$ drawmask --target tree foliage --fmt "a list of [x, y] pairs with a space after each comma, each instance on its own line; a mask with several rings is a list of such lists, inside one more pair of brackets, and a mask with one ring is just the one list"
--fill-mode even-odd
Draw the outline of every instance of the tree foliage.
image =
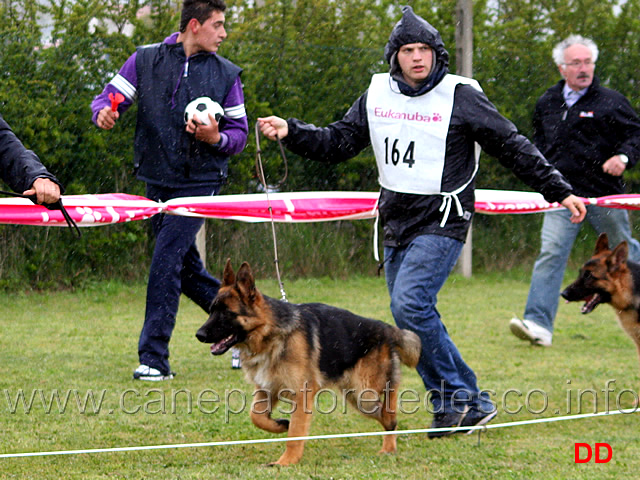
[[[180, 5], [179, 0], [1, 0], [0, 5], [0, 111], [21, 138], [65, 184], [67, 194], [121, 192], [143, 194], [143, 186], [131, 175], [135, 107], [124, 115], [115, 130], [104, 132], [92, 125], [89, 104], [138, 45], [158, 42], [177, 29]], [[382, 51], [392, 27], [400, 17], [400, 5], [389, 0], [228, 0], [227, 21], [229, 36], [219, 53], [241, 66], [251, 133], [246, 151], [231, 160], [230, 181], [225, 193], [260, 192], [254, 165], [256, 148], [253, 127], [258, 117], [270, 114], [299, 118], [321, 126], [341, 118], [355, 100], [367, 89], [371, 74], [387, 70]], [[550, 55], [553, 44], [573, 32], [593, 38], [601, 49], [596, 72], [604, 84], [624, 93], [638, 111], [640, 104], [638, 65], [640, 61], [640, 0], [484, 0], [474, 2], [474, 72], [490, 99], [528, 137], [534, 101], [560, 77]], [[59, 230], [0, 227], [3, 242], [0, 281], [11, 284], [15, 277], [34, 285], [47, 285], [57, 278], [83, 278], [88, 271], [100, 276], [139, 276], [151, 245], [144, 223], [88, 230], [80, 242], [59, 241], [68, 233]], [[367, 149], [351, 161], [333, 166], [307, 161], [288, 154], [289, 177], [282, 190], [376, 190], [377, 174], [371, 150]], [[405, 2], [440, 30], [451, 57], [451, 70], [455, 72], [456, 0], [415, 0]], [[477, 186], [484, 188], [525, 188], [492, 159], [483, 157]], [[282, 177], [285, 168], [275, 143], [264, 141], [262, 157], [270, 184]], [[638, 172], [628, 173], [629, 188], [635, 189], [640, 181]]]
[[[640, 3], [636, 0], [625, 2], [618, 0], [497, 0], [483, 12], [477, 14], [474, 29], [475, 44], [474, 59], [475, 76], [480, 82], [488, 96], [505, 116], [512, 120], [525, 136], [531, 137], [531, 118], [536, 101], [545, 90], [561, 79], [550, 52], [556, 43], [571, 34], [579, 34], [593, 39], [599, 47], [600, 52], [596, 72], [603, 85], [616, 89], [629, 98], [635, 109], [639, 111], [640, 103], [636, 63], [628, 59], [637, 59], [640, 52], [637, 33], [640, 26], [638, 14]], [[513, 188], [515, 180], [494, 162], [484, 162], [479, 178], [481, 186], [493, 188]], [[628, 177], [630, 188], [637, 187], [639, 177], [631, 172]], [[518, 181], [515, 188], [525, 188]]]

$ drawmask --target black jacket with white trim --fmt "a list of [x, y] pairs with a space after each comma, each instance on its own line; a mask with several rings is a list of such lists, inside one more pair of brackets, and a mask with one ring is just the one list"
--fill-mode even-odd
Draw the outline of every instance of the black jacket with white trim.
[[[447, 136], [442, 191], [450, 191], [465, 183], [474, 167], [475, 141], [479, 144], [485, 152], [495, 157], [525, 183], [543, 195], [547, 201], [553, 202], [562, 200], [572, 193], [572, 188], [560, 173], [548, 163], [536, 147], [517, 131], [515, 125], [500, 114], [485, 94], [468, 85], [461, 84], [456, 87], [452, 115]], [[405, 246], [417, 236], [424, 234], [438, 234], [464, 241], [474, 210], [474, 196], [475, 182], [471, 182], [458, 196], [465, 213], [461, 216], [452, 210], [444, 226], [440, 226], [443, 215], [440, 210], [443, 200], [442, 195], [419, 195], [396, 192], [382, 188], [379, 209], [384, 228], [384, 245], [389, 246]], [[325, 127], [319, 127], [294, 119], [288, 119], [289, 134], [283, 141], [291, 151], [309, 159], [330, 162], [340, 162], [353, 157], [370, 144], [369, 127], [366, 107], [367, 91], [352, 106], [342, 119]]]

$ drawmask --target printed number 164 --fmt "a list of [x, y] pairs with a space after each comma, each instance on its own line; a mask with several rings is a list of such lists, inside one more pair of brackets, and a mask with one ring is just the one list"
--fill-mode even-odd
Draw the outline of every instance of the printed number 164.
[[[398, 146], [399, 139], [394, 139], [390, 148], [390, 140], [388, 137], [384, 139], [385, 145], [385, 163], [389, 165], [389, 159], [391, 159], [391, 163], [395, 166], [400, 162], [401, 152]], [[409, 164], [409, 168], [411, 168], [415, 162], [414, 155], [415, 142], [411, 141], [406, 149], [402, 158], [403, 163]]]

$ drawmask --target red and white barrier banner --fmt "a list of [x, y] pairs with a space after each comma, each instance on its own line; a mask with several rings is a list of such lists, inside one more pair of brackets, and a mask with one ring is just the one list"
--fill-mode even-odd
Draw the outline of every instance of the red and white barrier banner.
[[534, 192], [510, 191], [489, 190], [477, 189], [475, 193], [475, 208], [477, 213], [492, 214], [516, 214], [535, 213], [565, 208], [558, 203], [548, 203], [541, 194]]
[[595, 201], [598, 206], [613, 208], [632, 210], [640, 210], [640, 195], [636, 194], [631, 194], [627, 195], [616, 195], [601, 197], [594, 199], [589, 200]]
[[254, 194], [205, 197], [189, 197], [170, 200], [165, 203], [167, 213], [181, 215], [236, 220], [247, 222], [260, 222], [273, 220], [277, 222], [293, 223], [298, 222], [314, 222], [340, 220], [353, 220], [375, 218], [379, 192], [291, 192], [286, 193]]
[[[488, 190], [478, 189], [476, 193], [475, 206], [476, 212], [486, 214], [516, 214], [535, 213], [565, 208], [560, 203], [548, 203], [541, 194], [533, 192]], [[632, 210], [640, 210], [640, 194], [622, 194], [593, 198], [581, 198], [586, 205], [594, 205], [602, 207]]]
[[[163, 211], [162, 205], [144, 197], [126, 194], [99, 194], [95, 195], [70, 195], [62, 197], [62, 202], [69, 215], [78, 225], [84, 227], [106, 225], [138, 220], [143, 220]], [[57, 210], [50, 210], [40, 205], [33, 204], [30, 200], [22, 198], [0, 199], [0, 223], [5, 224], [35, 225], [46, 226], [68, 226], [61, 211]]]
[[[290, 192], [286, 193], [256, 194], [176, 198], [165, 203], [155, 202], [144, 197], [126, 194], [71, 195], [61, 197], [63, 203], [72, 219], [80, 226], [98, 226], [147, 219], [159, 213], [250, 222], [276, 221], [285, 223], [367, 219], [376, 217], [379, 192]], [[476, 212], [486, 214], [516, 214], [535, 213], [564, 208], [557, 203], [548, 204], [540, 194], [533, 192], [505, 191], [477, 189], [475, 206]], [[0, 224], [67, 226], [61, 211], [47, 209], [22, 198], [0, 199]], [[640, 194], [630, 194], [583, 199], [587, 204], [620, 209], [640, 210]]]

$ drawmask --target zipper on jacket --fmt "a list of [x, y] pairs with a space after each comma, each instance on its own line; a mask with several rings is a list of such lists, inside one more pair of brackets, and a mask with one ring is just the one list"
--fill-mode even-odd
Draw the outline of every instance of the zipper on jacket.
[[171, 107], [172, 109], [176, 107], [176, 103], [175, 98], [177, 92], [180, 87], [181, 83], [181, 78], [188, 78], [189, 60], [188, 58], [184, 63], [183, 70], [181, 77], [179, 76], [176, 84], [172, 93], [171, 100]]

